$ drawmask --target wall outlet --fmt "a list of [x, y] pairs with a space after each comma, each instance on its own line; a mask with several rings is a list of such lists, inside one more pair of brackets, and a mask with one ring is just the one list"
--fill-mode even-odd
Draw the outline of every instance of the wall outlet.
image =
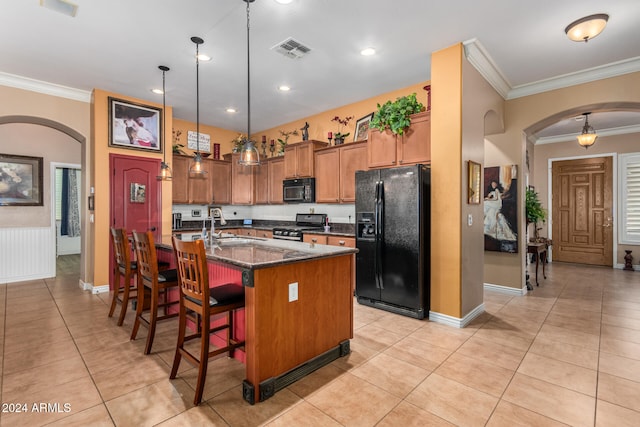
[[298, 282], [293, 282], [295, 283], [290, 283], [289, 286], [288, 292], [289, 296], [288, 301], [290, 302], [297, 301], [298, 299]]
[[473, 224], [473, 218], [472, 214], [468, 214], [468, 226], [472, 226]]

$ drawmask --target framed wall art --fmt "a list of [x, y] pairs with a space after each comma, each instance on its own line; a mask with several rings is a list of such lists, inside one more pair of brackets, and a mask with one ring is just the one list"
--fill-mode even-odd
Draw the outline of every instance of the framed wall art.
[[0, 206], [43, 206], [43, 195], [42, 191], [43, 183], [43, 158], [17, 155], [5, 154], [0, 153]]
[[109, 97], [109, 146], [147, 151], [162, 152], [162, 136], [160, 131], [163, 118], [162, 113], [162, 109], [140, 104], [137, 104]]
[[473, 161], [468, 161], [468, 204], [480, 204], [481, 186], [481, 164]]
[[370, 123], [374, 115], [373, 112], [357, 120], [356, 125], [354, 136], [354, 142], [368, 140], [368, 132]]
[[484, 184], [485, 188], [483, 205], [484, 211], [484, 225], [485, 251], [490, 251], [518, 253], [518, 217], [517, 206], [518, 198], [517, 165], [507, 165], [505, 166], [488, 167], [484, 169]]

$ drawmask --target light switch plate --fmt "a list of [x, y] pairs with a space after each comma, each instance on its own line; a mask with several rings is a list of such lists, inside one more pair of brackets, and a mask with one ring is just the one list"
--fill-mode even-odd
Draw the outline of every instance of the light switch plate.
[[298, 282], [294, 282], [289, 284], [288, 295], [289, 293], [289, 302], [297, 301], [298, 299]]
[[472, 226], [473, 224], [473, 218], [472, 214], [468, 214], [468, 226]]

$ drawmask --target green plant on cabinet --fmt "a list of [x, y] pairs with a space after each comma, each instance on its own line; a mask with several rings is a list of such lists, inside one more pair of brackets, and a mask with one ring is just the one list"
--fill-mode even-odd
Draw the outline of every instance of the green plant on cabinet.
[[411, 122], [410, 115], [419, 113], [425, 110], [425, 106], [417, 100], [417, 96], [414, 92], [413, 94], [397, 98], [396, 101], [388, 101], [382, 105], [377, 104], [378, 110], [371, 121], [370, 126], [371, 129], [376, 129], [382, 132], [388, 129], [394, 134], [398, 135], [402, 135], [406, 129], [410, 126]]

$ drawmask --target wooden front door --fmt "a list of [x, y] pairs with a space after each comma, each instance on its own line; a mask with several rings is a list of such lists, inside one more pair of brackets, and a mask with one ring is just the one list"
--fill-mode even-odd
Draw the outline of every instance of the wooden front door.
[[553, 259], [557, 261], [608, 266], [613, 266], [612, 187], [612, 157], [601, 157], [552, 162], [552, 186], [553, 196], [552, 207]]
[[[162, 219], [161, 181], [157, 181], [156, 177], [160, 169], [160, 160], [138, 157], [111, 154], [109, 158], [111, 175], [110, 186], [110, 207], [111, 227], [120, 228], [125, 228], [129, 234], [134, 230], [140, 232], [153, 231], [155, 240], [159, 240], [162, 233], [161, 225]], [[110, 262], [110, 271], [113, 275], [113, 258]], [[110, 254], [113, 250], [110, 238]]]

